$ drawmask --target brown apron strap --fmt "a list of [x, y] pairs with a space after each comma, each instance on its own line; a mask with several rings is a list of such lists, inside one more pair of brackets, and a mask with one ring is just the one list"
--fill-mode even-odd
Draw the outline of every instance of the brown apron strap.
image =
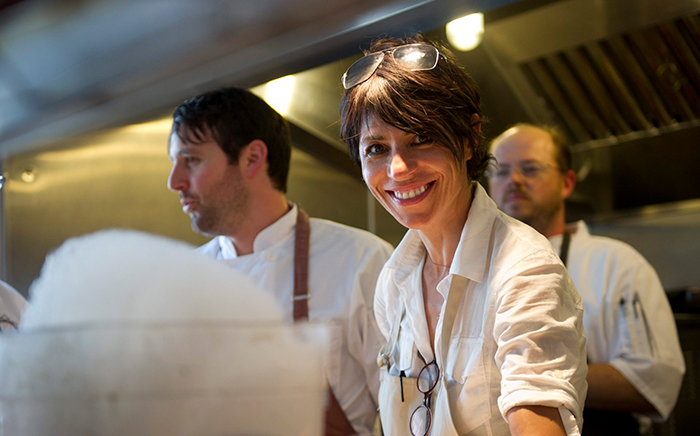
[[331, 388], [328, 388], [328, 400], [325, 419], [325, 436], [346, 436], [355, 435], [356, 433], [337, 400]]
[[310, 238], [310, 224], [308, 215], [297, 204], [298, 213], [295, 234], [294, 269], [294, 291], [293, 298], [294, 304], [293, 317], [295, 322], [301, 320], [308, 320], [308, 300], [309, 296], [308, 291], [309, 252]]
[[[297, 205], [298, 213], [295, 234], [294, 273], [294, 292], [293, 296], [294, 304], [293, 317], [295, 322], [299, 321], [308, 320], [308, 283], [309, 261], [310, 231], [310, 223], [308, 215]], [[355, 435], [356, 433], [338, 402], [330, 386], [328, 392], [328, 399], [325, 417], [325, 436], [346, 436]]]

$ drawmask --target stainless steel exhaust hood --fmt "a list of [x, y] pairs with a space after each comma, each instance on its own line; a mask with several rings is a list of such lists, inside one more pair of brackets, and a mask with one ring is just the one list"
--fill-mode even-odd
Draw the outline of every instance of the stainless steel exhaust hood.
[[700, 173], [694, 167], [700, 160], [700, 148], [694, 144], [700, 129], [700, 1], [661, 2], [649, 0], [588, 1], [584, 0], [567, 0], [552, 3], [487, 24], [484, 42], [489, 59], [531, 122], [560, 125], [574, 146], [574, 159], [580, 171], [580, 184], [571, 209], [576, 216], [612, 216], [620, 210], [700, 198]]

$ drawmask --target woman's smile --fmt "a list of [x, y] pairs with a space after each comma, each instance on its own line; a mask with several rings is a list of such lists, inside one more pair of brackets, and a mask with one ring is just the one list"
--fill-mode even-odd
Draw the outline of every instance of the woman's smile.
[[411, 204], [416, 203], [420, 201], [427, 196], [428, 190], [429, 192], [435, 182], [434, 181], [423, 185], [417, 188], [410, 189], [405, 189], [387, 190], [395, 199], [397, 201], [403, 204]]

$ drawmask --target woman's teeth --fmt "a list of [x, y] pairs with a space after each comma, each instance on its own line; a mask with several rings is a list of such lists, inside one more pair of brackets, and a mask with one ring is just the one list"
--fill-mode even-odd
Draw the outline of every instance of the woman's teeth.
[[428, 186], [429, 185], [425, 185], [421, 187], [410, 191], [404, 192], [394, 191], [394, 194], [397, 198], [402, 199], [410, 199], [415, 197], [423, 193], [427, 190]]

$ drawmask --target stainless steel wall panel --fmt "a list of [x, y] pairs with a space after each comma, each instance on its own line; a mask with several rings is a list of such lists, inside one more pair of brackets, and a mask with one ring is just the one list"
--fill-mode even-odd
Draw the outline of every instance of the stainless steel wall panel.
[[[22, 292], [26, 292], [31, 282], [37, 275], [47, 253], [69, 238], [108, 228], [134, 229], [175, 238], [197, 245], [207, 242], [208, 238], [197, 234], [190, 228], [189, 219], [182, 211], [177, 194], [170, 192], [166, 185], [171, 165], [167, 154], [166, 143], [170, 122], [164, 121], [142, 124], [82, 137], [55, 145], [46, 150], [12, 156], [5, 161], [5, 170], [8, 180], [4, 191], [8, 281]], [[290, 173], [288, 195], [290, 200], [300, 202], [310, 215], [334, 220], [362, 228], [368, 228], [367, 191], [361, 179], [343, 173], [305, 153], [294, 148]]]

